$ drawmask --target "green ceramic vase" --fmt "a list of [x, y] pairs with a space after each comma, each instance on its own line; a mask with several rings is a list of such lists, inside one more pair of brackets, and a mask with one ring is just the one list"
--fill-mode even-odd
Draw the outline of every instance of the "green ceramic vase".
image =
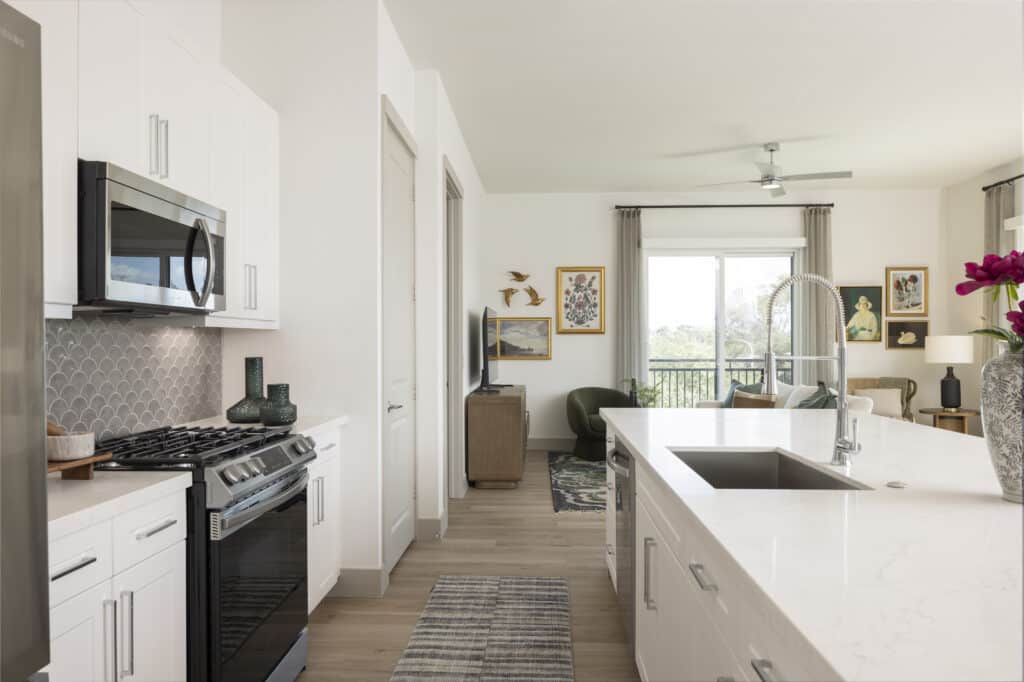
[[267, 386], [268, 399], [261, 409], [260, 418], [263, 424], [267, 426], [278, 426], [292, 424], [297, 420], [297, 406], [290, 402], [290, 391], [289, 384], [271, 384]]
[[226, 417], [230, 423], [258, 423], [261, 419], [261, 409], [267, 402], [263, 392], [263, 357], [246, 357], [245, 362], [245, 374], [246, 394], [244, 398], [230, 407], [226, 412]]

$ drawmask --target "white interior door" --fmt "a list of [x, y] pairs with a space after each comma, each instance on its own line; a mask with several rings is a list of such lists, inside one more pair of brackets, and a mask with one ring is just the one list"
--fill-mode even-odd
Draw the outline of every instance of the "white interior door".
[[415, 428], [414, 381], [415, 368], [414, 281], [414, 156], [392, 125], [384, 125], [382, 171], [382, 232], [383, 378], [382, 392], [385, 403], [382, 412], [383, 468], [383, 528], [384, 568], [390, 572], [414, 537]]

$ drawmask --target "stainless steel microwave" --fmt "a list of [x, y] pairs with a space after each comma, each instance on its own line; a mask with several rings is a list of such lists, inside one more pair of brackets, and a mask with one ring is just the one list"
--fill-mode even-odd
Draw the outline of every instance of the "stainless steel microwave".
[[205, 314], [225, 309], [226, 296], [224, 272], [226, 241], [226, 213], [221, 210], [109, 163], [79, 160], [79, 309], [117, 310], [140, 314], [167, 313]]

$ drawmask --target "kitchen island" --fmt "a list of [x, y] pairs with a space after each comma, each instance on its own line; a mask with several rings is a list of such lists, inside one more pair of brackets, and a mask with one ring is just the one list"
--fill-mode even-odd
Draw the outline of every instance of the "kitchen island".
[[[610, 444], [635, 460], [637, 495], [636, 567], [637, 663], [645, 679], [686, 679], [688, 674], [713, 679], [975, 680], [1022, 680], [1022, 599], [1022, 507], [1003, 500], [983, 439], [875, 416], [862, 416], [859, 426], [863, 450], [841, 469], [830, 466], [835, 425], [835, 411], [603, 409]], [[822, 471], [852, 480], [852, 490], [715, 489], [682, 460], [676, 452], [725, 452], [785, 453]], [[706, 670], [687, 669], [697, 659], [715, 659]], [[683, 640], [703, 638], [697, 645]]]

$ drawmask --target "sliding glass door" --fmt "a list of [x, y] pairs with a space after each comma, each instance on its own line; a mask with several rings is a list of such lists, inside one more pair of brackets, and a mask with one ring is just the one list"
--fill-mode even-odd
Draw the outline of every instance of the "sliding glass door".
[[[768, 297], [775, 286], [793, 272], [793, 253], [761, 253], [741, 254], [719, 253], [653, 252], [647, 257], [647, 306], [649, 362], [649, 383], [658, 390], [658, 407], [694, 407], [700, 401], [722, 398], [732, 379], [746, 385], [761, 381], [768, 336], [766, 321]], [[777, 354], [790, 354], [792, 349], [792, 307], [788, 290], [779, 296], [774, 310], [773, 343]], [[792, 368], [789, 362], [779, 361], [779, 379], [792, 383]]]

